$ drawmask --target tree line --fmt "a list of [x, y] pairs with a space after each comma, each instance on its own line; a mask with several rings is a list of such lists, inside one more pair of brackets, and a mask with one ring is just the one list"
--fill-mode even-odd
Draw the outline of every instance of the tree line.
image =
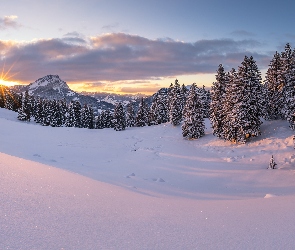
[[154, 125], [169, 122], [175, 126], [182, 124], [182, 136], [188, 139], [197, 139], [204, 135], [205, 127], [204, 118], [209, 118], [215, 136], [222, 139], [237, 143], [245, 143], [249, 138], [260, 136], [261, 130], [262, 118], [266, 120], [284, 119], [289, 122], [291, 129], [295, 129], [295, 52], [288, 42], [281, 53], [276, 52], [271, 60], [267, 71], [265, 79], [262, 83], [261, 73], [253, 57], [246, 56], [237, 70], [233, 68], [227, 73], [221, 63], [217, 69], [216, 80], [209, 91], [203, 87], [199, 88], [193, 83], [189, 89], [183, 85], [181, 86], [177, 79], [167, 88], [161, 89], [153, 95], [151, 106], [142, 97], [137, 108], [131, 102], [125, 107], [119, 102], [113, 111], [105, 110], [95, 115], [91, 106], [86, 105], [82, 107], [78, 101], [73, 101], [68, 104], [63, 100], [48, 100], [32, 97], [27, 92], [20, 96], [10, 93], [0, 93], [0, 107], [18, 111], [18, 120], [29, 121], [33, 118], [38, 123], [44, 126], [51, 126], [55, 127], [62, 126], [94, 129], [113, 128], [117, 131], [123, 130], [127, 127], [140, 127]]

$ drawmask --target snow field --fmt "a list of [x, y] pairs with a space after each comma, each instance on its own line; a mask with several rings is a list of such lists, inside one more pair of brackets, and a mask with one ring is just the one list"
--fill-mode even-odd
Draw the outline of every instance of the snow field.
[[[198, 140], [187, 141], [181, 137], [181, 127], [174, 127], [169, 124], [140, 128], [129, 128], [125, 131], [117, 132], [111, 129], [96, 130], [43, 127], [32, 122], [26, 123], [17, 121], [15, 113], [0, 108], [0, 139], [0, 200], [1, 204], [0, 217], [0, 249], [293, 249], [295, 242], [293, 235], [295, 227], [295, 217], [294, 206], [295, 198], [294, 165], [295, 151], [292, 143], [292, 132], [285, 121], [264, 122], [261, 136], [244, 145], [233, 145], [218, 139], [211, 135], [210, 124], [206, 121], [206, 135]], [[267, 169], [270, 157], [273, 153], [278, 169], [273, 170]]]

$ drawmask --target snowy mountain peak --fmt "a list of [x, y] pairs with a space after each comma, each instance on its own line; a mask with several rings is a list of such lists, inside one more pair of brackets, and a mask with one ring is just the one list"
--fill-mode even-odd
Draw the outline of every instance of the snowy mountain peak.
[[41, 78], [30, 84], [29, 83], [28, 90], [30, 94], [31, 94], [41, 87], [42, 88], [51, 88], [58, 91], [60, 93], [62, 89], [70, 90], [66, 82], [60, 79], [61, 78], [57, 75], [48, 75]]

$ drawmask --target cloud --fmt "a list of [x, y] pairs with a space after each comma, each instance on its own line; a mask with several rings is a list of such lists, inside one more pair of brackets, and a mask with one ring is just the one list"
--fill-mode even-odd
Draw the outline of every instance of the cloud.
[[101, 28], [105, 30], [114, 31], [112, 30], [116, 28], [119, 27], [119, 23], [116, 22], [114, 23], [102, 26]]
[[22, 26], [22, 25], [17, 22], [16, 20], [18, 17], [14, 15], [10, 15], [12, 16], [5, 16], [4, 18], [0, 18], [0, 30], [4, 30], [9, 28], [13, 28], [16, 29]]
[[230, 33], [230, 34], [234, 36], [245, 37], [254, 37], [255, 35], [254, 33], [246, 31], [247, 30], [236, 30]]
[[258, 48], [262, 45], [254, 40], [241, 40], [237, 41], [232, 39], [200, 40], [193, 43], [186, 43], [170, 39], [152, 40], [143, 37], [121, 33], [111, 33], [85, 39], [81, 38], [78, 33], [68, 33], [63, 38], [49, 39], [45, 39], [24, 43], [14, 43], [2, 45], [3, 41], [0, 40], [0, 52], [6, 59], [6, 63], [15, 64], [10, 74], [17, 73], [18, 81], [27, 82], [31, 82], [47, 74], [59, 74], [64, 81], [73, 82], [85, 82], [122, 81], [149, 80], [178, 75], [187, 75], [207, 73], [215, 73], [217, 68], [220, 63], [224, 64], [228, 69], [239, 66], [245, 55], [253, 55], [259, 67], [266, 67], [272, 55], [268, 55], [252, 52], [254, 48]]

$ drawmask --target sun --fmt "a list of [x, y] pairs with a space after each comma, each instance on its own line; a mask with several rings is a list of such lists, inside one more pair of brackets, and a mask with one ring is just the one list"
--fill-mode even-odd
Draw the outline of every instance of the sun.
[[0, 85], [11, 86], [13, 86], [17, 84], [17, 82], [6, 80], [7, 79], [0, 78]]
[[2, 71], [0, 77], [0, 85], [11, 86], [13, 86], [19, 83], [16, 82], [11, 79], [17, 74], [19, 73], [11, 74], [10, 73], [10, 72], [12, 69], [15, 63], [12, 64], [8, 70], [5, 70], [5, 61], [4, 64], [2, 68]]

